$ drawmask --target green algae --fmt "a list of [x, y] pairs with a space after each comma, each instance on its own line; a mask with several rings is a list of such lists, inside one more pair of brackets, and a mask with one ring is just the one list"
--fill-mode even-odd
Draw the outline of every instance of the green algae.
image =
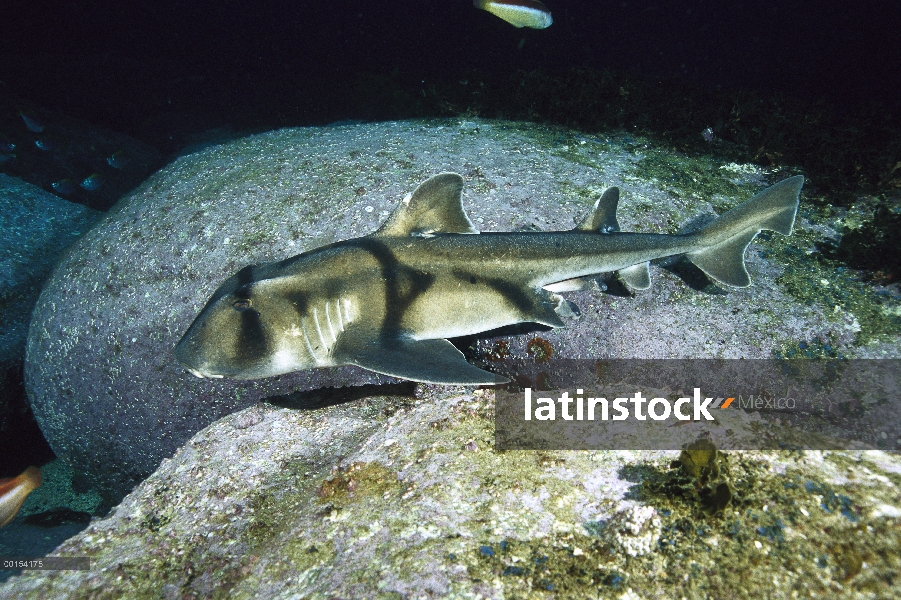
[[489, 582], [502, 588], [507, 597], [532, 597], [541, 598], [566, 597], [603, 597], [617, 592], [621, 594], [630, 578], [619, 571], [617, 567], [604, 564], [609, 560], [609, 551], [601, 541], [588, 539], [577, 542], [575, 536], [554, 536], [538, 541], [503, 540], [472, 544], [461, 553], [453, 553], [448, 558], [465, 566], [471, 582], [476, 583]]
[[[805, 249], [814, 247], [820, 238], [813, 232], [798, 228], [789, 240], [778, 236], [758, 236], [758, 242], [764, 249], [762, 256], [784, 266], [784, 271], [776, 280], [786, 292], [804, 304], [819, 306], [828, 319], [843, 323], [846, 328], [855, 334], [855, 344], [865, 345], [875, 341], [890, 340], [901, 334], [901, 316], [894, 314], [893, 308], [899, 304], [898, 300], [880, 294], [870, 285], [860, 280], [859, 275], [840, 262], [828, 258], [821, 253]], [[776, 350], [778, 354], [791, 354], [794, 349], [790, 343], [788, 347]], [[810, 344], [810, 340], [800, 340], [798, 344]]]
[[722, 162], [706, 155], [696, 156], [686, 156], [666, 148], [649, 148], [644, 151], [644, 156], [634, 164], [631, 174], [637, 178], [655, 182], [663, 189], [677, 197], [689, 197], [712, 201], [717, 212], [723, 212], [733, 205], [727, 200], [741, 198], [747, 195], [748, 186], [736, 184], [725, 176]]
[[808, 359], [837, 359], [846, 357], [831, 344], [819, 338], [814, 338], [813, 340], [807, 341], [799, 341], [789, 340], [785, 342], [779, 347], [773, 350], [774, 358], [785, 359], [801, 358]]
[[873, 278], [877, 280], [896, 281], [901, 275], [901, 256], [897, 251], [901, 234], [901, 206], [897, 201], [894, 211], [887, 202], [880, 202], [869, 217], [855, 227], [846, 222], [847, 231], [842, 237], [839, 245], [835, 250], [835, 256], [853, 268], [870, 270], [874, 272]]
[[[698, 567], [682, 572], [688, 592], [719, 597], [755, 598], [775, 584], [765, 574], [773, 569], [791, 573], [788, 588], [780, 588], [780, 595], [792, 590], [817, 590], [824, 595], [829, 593], [831, 580], [846, 583], [861, 571], [855, 568], [861, 553], [859, 544], [837, 551], [834, 540], [859, 531], [858, 516], [853, 509], [862, 501], [853, 490], [834, 486], [792, 470], [777, 479], [762, 465], [739, 455], [730, 468], [730, 478], [736, 488], [735, 509], [710, 518], [690, 495], [674, 494], [672, 483], [673, 471], [660, 471], [642, 483], [642, 497], [657, 507], [664, 519], [663, 533], [659, 542], [659, 551], [667, 560]], [[885, 561], [858, 584], [861, 589], [881, 587], [880, 579], [892, 568], [891, 561]], [[867, 549], [866, 555], [871, 557], [888, 551], [899, 542], [899, 533], [891, 532], [888, 539], [883, 539]], [[821, 504], [822, 515], [810, 517], [806, 508], [821, 494], [826, 498]], [[649, 562], [647, 557], [631, 560], [633, 569], [623, 569], [628, 574], [642, 562]], [[875, 522], [876, 527], [892, 530], [889, 523]], [[646, 585], [631, 577], [631, 584], [642, 587]], [[833, 557], [824, 563], [818, 561], [823, 555]], [[716, 565], [728, 564], [728, 571]]]
[[[635, 471], [642, 474], [639, 497], [657, 507], [664, 524], [654, 552], [633, 558], [615, 552], [596, 535], [588, 538], [572, 534], [552, 535], [540, 540], [484, 539], [471, 543], [463, 553], [454, 553], [449, 558], [466, 566], [472, 582], [498, 582], [508, 597], [620, 597], [626, 589], [641, 597], [654, 597], [677, 585], [685, 597], [718, 597], [751, 598], [768, 597], [777, 589], [780, 596], [803, 593], [835, 594], [836, 584], [861, 593], [886, 593], [899, 559], [891, 554], [901, 538], [888, 521], [875, 521], [863, 526], [856, 508], [864, 500], [852, 486], [836, 486], [791, 468], [782, 477], [775, 477], [770, 466], [739, 453], [729, 456], [707, 447], [696, 449], [690, 461], [684, 452], [676, 469], [663, 470], [647, 464], [636, 464]], [[674, 492], [673, 479], [681, 483], [710, 471], [711, 464], [720, 464], [738, 490], [734, 509], [712, 512], [703, 510], [695, 495]], [[875, 528], [888, 535], [874, 543], [862, 544], [862, 534], [869, 540]], [[867, 570], [861, 569], [865, 561], [874, 561]], [[697, 470], [685, 464], [705, 466]], [[792, 455], [779, 453], [791, 462]], [[838, 461], [849, 459], [837, 453]]]
[[398, 481], [397, 473], [376, 462], [371, 463], [355, 462], [348, 466], [337, 470], [335, 476], [323, 482], [316, 491], [322, 503], [326, 503], [332, 508], [344, 506], [371, 497], [385, 498], [402, 493], [403, 487]]

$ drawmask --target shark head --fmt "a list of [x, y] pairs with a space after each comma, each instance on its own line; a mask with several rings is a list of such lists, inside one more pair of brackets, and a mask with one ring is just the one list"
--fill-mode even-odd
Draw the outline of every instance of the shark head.
[[283, 290], [278, 278], [270, 279], [260, 275], [267, 267], [248, 267], [243, 269], [223, 283], [197, 317], [174, 350], [176, 359], [197, 377], [219, 378], [224, 377], [247, 379], [274, 376], [298, 370], [321, 366], [309, 344], [299, 343], [297, 338], [304, 339], [304, 319], [308, 308], [305, 294]]

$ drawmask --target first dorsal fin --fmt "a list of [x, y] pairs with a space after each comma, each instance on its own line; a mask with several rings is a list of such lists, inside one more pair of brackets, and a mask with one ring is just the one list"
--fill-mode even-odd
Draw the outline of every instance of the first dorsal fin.
[[572, 231], [578, 231], [602, 233], [609, 233], [619, 231], [620, 229], [616, 216], [616, 212], [619, 198], [619, 187], [611, 187], [606, 189], [596, 203], [593, 209], [577, 227]]
[[431, 235], [445, 233], [472, 234], [478, 233], [462, 207], [463, 178], [457, 173], [441, 173], [430, 178], [418, 186], [412, 194], [404, 198], [392, 214], [373, 235], [387, 237], [407, 237], [414, 236], [427, 237]]

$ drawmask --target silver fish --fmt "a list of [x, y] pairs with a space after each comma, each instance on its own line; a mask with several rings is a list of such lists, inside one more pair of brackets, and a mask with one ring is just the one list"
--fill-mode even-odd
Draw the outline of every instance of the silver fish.
[[98, 173], [93, 173], [93, 174], [84, 179], [79, 185], [84, 189], [90, 191], [94, 191], [98, 189], [105, 183], [106, 179], [102, 174]]
[[78, 187], [71, 179], [66, 178], [62, 180], [51, 183], [51, 187], [58, 193], [64, 195], [71, 195], [77, 191]]
[[447, 338], [470, 335], [521, 322], [532, 322], [558, 328], [564, 325], [557, 311], [567, 303], [555, 293], [584, 288], [585, 278], [614, 270], [633, 289], [650, 287], [649, 260], [683, 254], [714, 281], [743, 288], [751, 283], [744, 262], [744, 250], [763, 228], [789, 235], [792, 231], [804, 178], [799, 175], [782, 181], [722, 215], [698, 232], [681, 235], [621, 233], [616, 217], [619, 189], [608, 187], [584, 221], [572, 231], [478, 233], [462, 207], [462, 176], [447, 172], [428, 179], [402, 202], [380, 228], [368, 236], [337, 242], [279, 262], [246, 267], [222, 283], [174, 349], [176, 359], [197, 377], [254, 379], [317, 367], [355, 365], [378, 373], [421, 382], [445, 384], [494, 384], [499, 377], [470, 365]]
[[491, 13], [518, 28], [526, 27], [537, 29], [544, 29], [550, 26], [553, 22], [551, 14], [545, 5], [538, 0], [474, 0], [475, 7]]
[[24, 113], [20, 112], [21, 117], [28, 130], [34, 133], [39, 133], [44, 132], [45, 126], [36, 119]]

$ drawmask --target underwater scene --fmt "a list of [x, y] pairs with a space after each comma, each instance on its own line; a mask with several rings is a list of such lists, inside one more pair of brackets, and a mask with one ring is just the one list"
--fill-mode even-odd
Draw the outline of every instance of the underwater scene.
[[39, 2], [4, 7], [0, 13], [0, 483], [0, 598], [587, 598], [622, 599], [901, 598], [901, 268], [901, 9], [886, 3], [753, 3], [521, 0], [427, 0], [394, 2]]

